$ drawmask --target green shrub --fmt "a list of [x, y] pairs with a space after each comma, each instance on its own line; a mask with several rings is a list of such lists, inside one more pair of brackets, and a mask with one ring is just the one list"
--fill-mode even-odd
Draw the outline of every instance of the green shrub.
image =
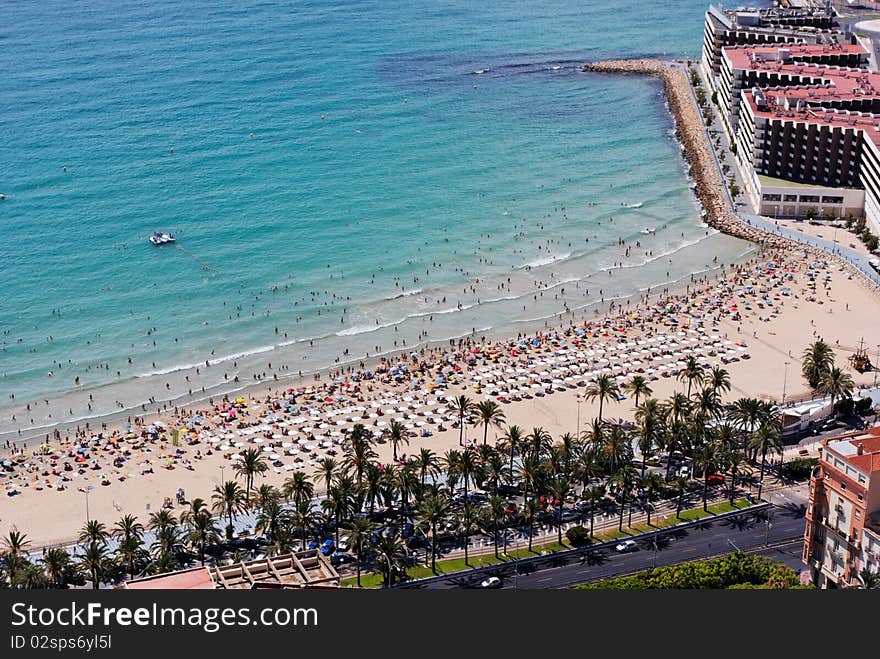
[[837, 416], [843, 417], [847, 417], [853, 414], [855, 403], [851, 397], [845, 397], [836, 402], [834, 407], [834, 411]]
[[783, 464], [782, 471], [782, 477], [789, 480], [804, 480], [810, 476], [812, 469], [818, 462], [818, 458], [796, 458]]
[[872, 399], [868, 398], [860, 398], [855, 404], [854, 413], [861, 416], [866, 416], [871, 414], [873, 409], [873, 403]]
[[793, 569], [762, 556], [738, 552], [707, 561], [698, 561], [651, 569], [631, 576], [608, 579], [597, 583], [578, 586], [577, 589], [618, 589], [622, 590], [643, 589], [722, 589], [734, 586], [745, 587], [791, 588], [800, 586], [800, 580]]
[[576, 547], [581, 547], [590, 543], [590, 537], [589, 530], [582, 526], [574, 526], [568, 529], [566, 533], [566, 537], [571, 546]]

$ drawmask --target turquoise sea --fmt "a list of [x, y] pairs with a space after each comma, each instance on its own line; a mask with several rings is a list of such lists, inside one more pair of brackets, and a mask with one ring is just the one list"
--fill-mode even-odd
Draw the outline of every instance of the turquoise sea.
[[[152, 396], [159, 402], [251, 384], [255, 373], [290, 375], [399, 348], [471, 334], [505, 335], [534, 328], [567, 308], [586, 315], [602, 302], [704, 272], [714, 257], [729, 263], [748, 247], [703, 228], [657, 81], [597, 76], [578, 71], [584, 61], [623, 56], [699, 57], [706, 0], [646, 3], [629, 0], [511, 2], [361, 0], [172, 2], [167, 0], [5, 2], [0, 34], [0, 131], [4, 137], [0, 156], [0, 273], [4, 290], [0, 300], [0, 431], [34, 433], [58, 422], [137, 410]], [[146, 239], [155, 229], [175, 233], [176, 246], [154, 247]]]

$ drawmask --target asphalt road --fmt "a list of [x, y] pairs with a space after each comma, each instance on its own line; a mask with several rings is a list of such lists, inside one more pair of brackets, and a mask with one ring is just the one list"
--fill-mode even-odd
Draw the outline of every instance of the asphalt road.
[[[562, 587], [660, 566], [733, 551], [733, 545], [743, 550], [763, 546], [766, 540], [771, 544], [801, 536], [804, 530], [804, 510], [800, 505], [792, 504], [785, 506], [773, 506], [768, 530], [766, 522], [751, 513], [731, 519], [705, 523], [687, 530], [673, 530], [658, 538], [656, 556], [651, 543], [640, 542], [638, 551], [619, 555], [613, 550], [598, 550], [587, 555], [574, 558], [572, 563], [546, 568], [504, 579], [503, 588], [545, 589]], [[800, 562], [799, 539], [780, 547], [765, 552], [798, 570], [804, 567]], [[473, 579], [460, 573], [447, 580], [424, 585], [429, 589], [469, 588], [478, 587], [485, 574]]]

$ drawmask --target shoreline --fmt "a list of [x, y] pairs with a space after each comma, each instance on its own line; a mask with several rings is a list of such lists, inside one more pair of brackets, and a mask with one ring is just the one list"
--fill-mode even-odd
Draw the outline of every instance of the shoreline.
[[[458, 332], [451, 338], [431, 339], [427, 334], [417, 342], [358, 357], [353, 349], [351, 355], [338, 357], [335, 363], [296, 372], [291, 368], [274, 370], [268, 376], [252, 381], [248, 376], [258, 364], [247, 366], [237, 365], [242, 378], [209, 385], [199, 392], [188, 379], [192, 392], [160, 398], [161, 382], [147, 392], [153, 400], [144, 400], [121, 409], [27, 428], [0, 430], [0, 449], [7, 441], [18, 443], [46, 439], [57, 431], [63, 434], [76, 430], [87, 429], [97, 432], [108, 427], [130, 423], [133, 419], [154, 420], [178, 410], [185, 410], [227, 396], [256, 396], [287, 387], [307, 386], [335, 373], [374, 367], [383, 360], [392, 360], [414, 351], [440, 349], [460, 341], [481, 338], [502, 340], [516, 334], [540, 332], [565, 321], [577, 322], [602, 318], [610, 309], [642, 300], [646, 294], [682, 292], [698, 278], [710, 276], [724, 268], [734, 268], [756, 255], [756, 245], [749, 244], [731, 259], [723, 262], [708, 262], [688, 272], [674, 273], [672, 280], [663, 278], [659, 284], [635, 284], [620, 295], [606, 293], [604, 298], [569, 307], [565, 311], [527, 320], [516, 320], [494, 327]], [[138, 381], [138, 377], [67, 392], [50, 399], [56, 409], [58, 401], [73, 393], [83, 396], [120, 385], [132, 385]], [[646, 264], [632, 265], [622, 263], [582, 276], [580, 285], [597, 281], [598, 274], [626, 271], [632, 268], [645, 268]], [[184, 377], [196, 379], [196, 372], [194, 368], [176, 369], [167, 376], [178, 390]], [[549, 282], [545, 290], [564, 289], [566, 280]], [[647, 264], [656, 268], [665, 263], [666, 256], [661, 254]], [[682, 249], [698, 247], [703, 238]], [[212, 361], [211, 369], [225, 367]], [[719, 234], [707, 232], [706, 238], [711, 239]]]
[[676, 125], [676, 136], [682, 146], [684, 157], [689, 166], [689, 174], [695, 183], [695, 192], [705, 212], [705, 222], [723, 233], [767, 247], [807, 251], [815, 256], [834, 260], [854, 275], [876, 295], [880, 296], [880, 286], [864, 276], [862, 272], [840, 256], [812, 246], [802, 244], [780, 235], [766, 232], [742, 220], [730, 205], [725, 183], [719, 171], [698, 109], [694, 101], [690, 83], [683, 67], [672, 66], [660, 59], [633, 59], [606, 60], [585, 64], [582, 68], [583, 72], [652, 76], [660, 79], [664, 85], [664, 92]]

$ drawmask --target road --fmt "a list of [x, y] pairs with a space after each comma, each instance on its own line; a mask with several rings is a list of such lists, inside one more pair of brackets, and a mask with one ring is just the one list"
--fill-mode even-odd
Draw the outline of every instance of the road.
[[[773, 505], [769, 530], [765, 521], [751, 514], [714, 522], [710, 521], [687, 530], [672, 530], [658, 538], [656, 556], [652, 544], [640, 543], [638, 551], [620, 555], [611, 550], [600, 550], [573, 559], [572, 563], [544, 568], [525, 574], [505, 578], [503, 588], [544, 589], [557, 588], [651, 568], [657, 566], [681, 562], [733, 551], [733, 545], [743, 550], [759, 547], [768, 542], [772, 544], [802, 536], [805, 524], [803, 507], [797, 503]], [[476, 585], [485, 575], [474, 578], [459, 573], [448, 580], [426, 584], [427, 589], [467, 588]], [[784, 556], [788, 565], [800, 570], [800, 539], [768, 551], [776, 558]]]

